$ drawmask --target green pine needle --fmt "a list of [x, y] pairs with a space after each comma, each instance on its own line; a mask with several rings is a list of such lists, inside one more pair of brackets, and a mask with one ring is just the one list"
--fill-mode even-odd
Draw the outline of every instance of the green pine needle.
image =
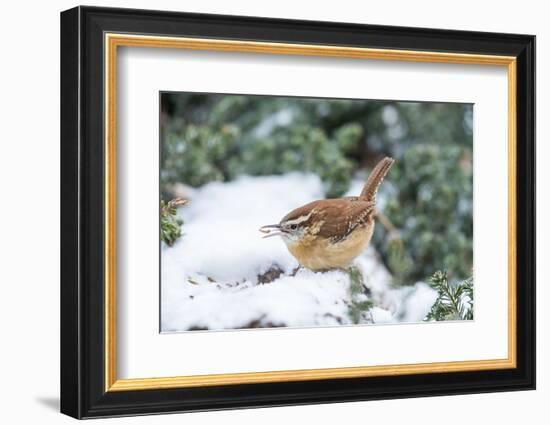
[[369, 299], [364, 299], [364, 295], [365, 287], [362, 272], [355, 266], [351, 266], [348, 270], [350, 281], [349, 293], [350, 299], [349, 309], [348, 313], [352, 323], [357, 324], [365, 321], [370, 310], [374, 305], [373, 301]]
[[430, 311], [424, 320], [429, 321], [458, 320], [473, 320], [474, 309], [473, 306], [473, 276], [463, 281], [453, 283], [449, 282], [446, 271], [437, 271], [429, 280], [430, 286], [438, 292], [438, 296]]
[[177, 216], [177, 207], [184, 205], [189, 201], [180, 198], [176, 198], [166, 202], [161, 199], [160, 204], [160, 220], [161, 240], [171, 247], [181, 236], [182, 232], [181, 228], [183, 224], [183, 220]]

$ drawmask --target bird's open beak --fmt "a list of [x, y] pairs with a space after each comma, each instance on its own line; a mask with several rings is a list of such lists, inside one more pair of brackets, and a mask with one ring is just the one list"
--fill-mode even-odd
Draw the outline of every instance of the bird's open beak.
[[266, 238], [274, 236], [282, 235], [283, 233], [280, 227], [280, 225], [276, 224], [272, 224], [274, 225], [267, 225], [260, 228], [259, 231], [265, 234], [262, 238]]

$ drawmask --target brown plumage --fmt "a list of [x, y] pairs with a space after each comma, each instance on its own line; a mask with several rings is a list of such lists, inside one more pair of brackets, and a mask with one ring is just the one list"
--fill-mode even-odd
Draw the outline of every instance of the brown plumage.
[[394, 162], [392, 158], [386, 157], [378, 163], [372, 171], [359, 197], [347, 197], [336, 199], [317, 200], [291, 211], [276, 225], [263, 226], [260, 230], [265, 233], [269, 233], [265, 237], [280, 235], [283, 239], [292, 255], [297, 259], [301, 266], [314, 270], [322, 270], [347, 267], [368, 245], [372, 236], [374, 228], [375, 205], [378, 188]]

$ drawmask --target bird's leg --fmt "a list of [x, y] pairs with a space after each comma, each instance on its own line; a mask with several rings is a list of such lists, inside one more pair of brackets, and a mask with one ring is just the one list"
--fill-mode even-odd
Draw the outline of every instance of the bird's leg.
[[290, 276], [295, 277], [297, 273], [302, 267], [300, 265], [298, 266], [294, 269], [290, 275]]

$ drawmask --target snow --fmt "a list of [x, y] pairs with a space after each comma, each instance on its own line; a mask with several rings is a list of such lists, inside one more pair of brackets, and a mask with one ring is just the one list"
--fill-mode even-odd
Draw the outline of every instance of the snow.
[[[189, 204], [179, 209], [178, 213], [184, 219], [183, 236], [171, 247], [161, 246], [161, 327], [163, 332], [209, 329], [214, 330], [259, 327], [298, 327], [348, 325], [354, 324], [349, 309], [355, 304], [369, 299], [374, 303], [374, 307], [360, 315], [359, 324], [421, 321], [429, 311], [436, 297], [435, 291], [421, 281], [413, 286], [393, 288], [391, 275], [381, 262], [375, 250], [371, 246], [357, 259], [355, 265], [363, 277], [364, 290], [353, 294], [349, 273], [338, 270], [322, 273], [301, 268], [296, 271], [298, 264], [279, 238], [262, 239], [258, 229], [263, 225], [277, 223], [289, 211], [312, 200], [324, 198], [323, 186], [318, 176], [310, 174], [290, 173], [282, 176], [254, 177], [244, 176], [227, 183], [213, 182], [193, 191]], [[258, 276], [271, 270], [271, 277], [266, 283], [259, 282]], [[353, 184], [352, 191], [360, 188], [360, 184]]]

